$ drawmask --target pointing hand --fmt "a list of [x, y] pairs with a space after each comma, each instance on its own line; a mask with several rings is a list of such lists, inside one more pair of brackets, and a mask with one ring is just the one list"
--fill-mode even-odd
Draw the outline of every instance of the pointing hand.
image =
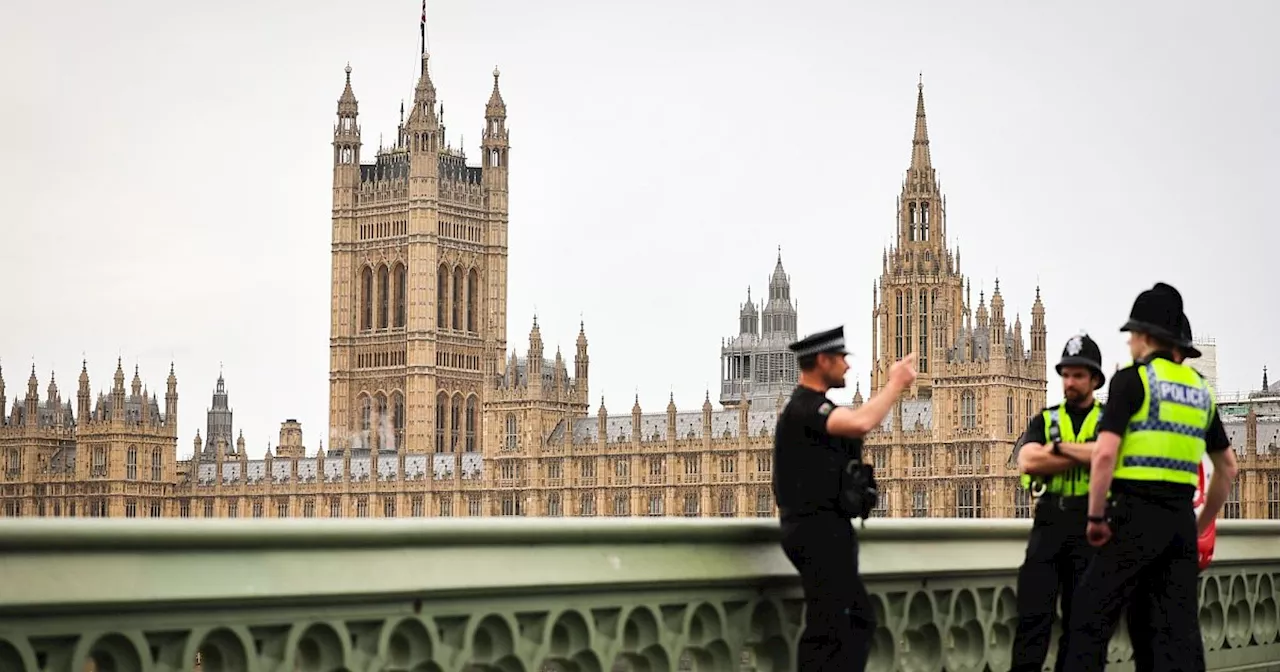
[[917, 379], [917, 373], [915, 369], [915, 363], [917, 359], [917, 354], [913, 352], [890, 366], [889, 373], [890, 380], [895, 382], [905, 388], [911, 385]]

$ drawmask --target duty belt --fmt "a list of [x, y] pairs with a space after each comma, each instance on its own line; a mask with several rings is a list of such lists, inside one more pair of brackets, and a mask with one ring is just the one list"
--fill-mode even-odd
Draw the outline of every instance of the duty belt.
[[1044, 493], [1037, 497], [1037, 504], [1042, 503], [1053, 506], [1062, 511], [1087, 508], [1088, 502], [1088, 495], [1070, 496], [1065, 496], [1055, 493]]

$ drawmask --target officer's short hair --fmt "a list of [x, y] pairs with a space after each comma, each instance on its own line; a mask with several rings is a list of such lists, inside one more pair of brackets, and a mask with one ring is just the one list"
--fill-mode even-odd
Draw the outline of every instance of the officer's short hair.
[[816, 368], [818, 360], [818, 354], [813, 354], [807, 355], [798, 358], [797, 362], [800, 370], [805, 371], [810, 371]]

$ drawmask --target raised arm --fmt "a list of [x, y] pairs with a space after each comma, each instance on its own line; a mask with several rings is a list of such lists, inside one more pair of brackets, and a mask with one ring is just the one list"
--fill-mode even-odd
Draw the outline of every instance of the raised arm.
[[857, 439], [863, 437], [881, 424], [902, 392], [915, 380], [917, 374], [914, 368], [916, 353], [911, 353], [904, 359], [894, 363], [889, 370], [889, 379], [886, 385], [858, 408], [837, 407], [828, 416], [826, 427], [828, 433], [834, 436]]

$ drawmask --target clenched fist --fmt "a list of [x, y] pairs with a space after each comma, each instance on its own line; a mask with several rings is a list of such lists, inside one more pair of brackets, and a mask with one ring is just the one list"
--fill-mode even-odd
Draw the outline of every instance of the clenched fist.
[[890, 366], [888, 374], [891, 381], [896, 383], [904, 388], [908, 387], [917, 379], [917, 372], [915, 369], [915, 365], [917, 358], [917, 354], [913, 352], [902, 359], [896, 362]]

